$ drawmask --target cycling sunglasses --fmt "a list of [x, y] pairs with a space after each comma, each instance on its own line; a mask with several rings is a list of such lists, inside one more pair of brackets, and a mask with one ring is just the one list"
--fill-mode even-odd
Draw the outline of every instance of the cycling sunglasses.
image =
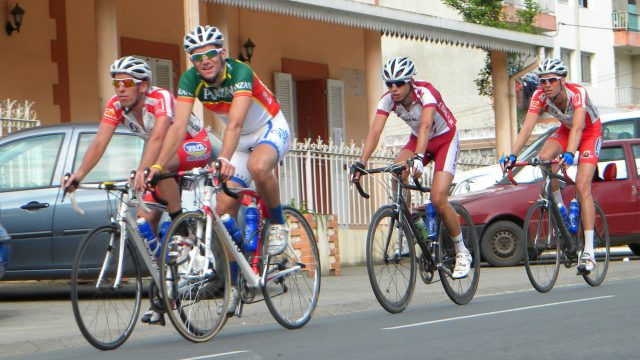
[[140, 80], [132, 78], [124, 78], [122, 79], [114, 79], [113, 78], [112, 83], [114, 87], [119, 88], [120, 86], [124, 86], [126, 88], [130, 88], [142, 82], [142, 80]]
[[385, 82], [385, 85], [389, 88], [390, 88], [394, 85], [396, 85], [396, 87], [401, 87], [409, 82], [409, 80], [398, 80], [394, 81], [389, 81]]
[[554, 84], [558, 81], [562, 79], [562, 77], [552, 77], [548, 78], [540, 78], [540, 84], [544, 85], [545, 83], [548, 84]]
[[219, 49], [212, 49], [205, 52], [191, 54], [190, 57], [191, 61], [195, 62], [199, 62], [203, 61], [203, 57], [205, 57], [208, 59], [212, 59], [224, 50], [221, 48]]

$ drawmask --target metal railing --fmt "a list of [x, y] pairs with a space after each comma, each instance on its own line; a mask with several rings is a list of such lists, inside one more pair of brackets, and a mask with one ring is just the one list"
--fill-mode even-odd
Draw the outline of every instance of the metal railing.
[[25, 101], [22, 103], [15, 100], [8, 99], [0, 101], [0, 137], [12, 132], [22, 129], [41, 125], [40, 124], [40, 120], [37, 120], [37, 114], [33, 108], [34, 102]]
[[[555, 0], [538, 0], [537, 2], [539, 6], [542, 13], [549, 14], [555, 14]], [[522, 9], [526, 7], [524, 0], [504, 0], [504, 3], [512, 5], [517, 8]]]
[[640, 105], [640, 88], [634, 87], [628, 86], [630, 87], [617, 87], [615, 90], [616, 101], [616, 105], [621, 106], [629, 106], [636, 105], [634, 106]]

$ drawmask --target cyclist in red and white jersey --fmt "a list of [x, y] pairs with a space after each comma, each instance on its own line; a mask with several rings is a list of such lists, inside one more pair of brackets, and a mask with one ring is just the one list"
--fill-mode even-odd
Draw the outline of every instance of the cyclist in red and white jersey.
[[[539, 118], [545, 113], [558, 119], [561, 125], [557, 131], [548, 138], [540, 151], [539, 157], [544, 160], [549, 160], [560, 156], [560, 163], [569, 166], [575, 163], [575, 152], [578, 151], [578, 168], [575, 183], [581, 206], [581, 216], [584, 226], [585, 247], [579, 261], [578, 270], [587, 273], [593, 270], [596, 263], [593, 254], [594, 220], [595, 212], [591, 190], [591, 184], [597, 164], [602, 142], [602, 128], [598, 111], [583, 86], [565, 81], [569, 70], [559, 59], [544, 59], [539, 65], [536, 72], [540, 79], [540, 86], [534, 93], [522, 128], [513, 147], [513, 154], [501, 158], [500, 163], [505, 167], [516, 161], [516, 155], [524, 146]], [[554, 178], [553, 193], [556, 201], [564, 206], [558, 182]]]
[[[414, 79], [416, 72], [414, 63], [406, 57], [397, 57], [389, 60], [384, 64], [382, 76], [389, 91], [383, 95], [378, 104], [377, 111], [366, 139], [360, 159], [353, 166], [358, 169], [363, 169], [377, 146], [389, 115], [392, 111], [412, 129], [408, 141], [395, 158], [395, 163], [402, 163], [413, 157], [413, 166], [410, 171], [412, 176], [420, 176], [423, 171], [423, 166], [434, 160], [434, 173], [430, 196], [436, 210], [451, 231], [456, 251], [456, 263], [452, 276], [454, 278], [465, 278], [470, 270], [472, 258], [465, 245], [457, 215], [448, 202], [448, 194], [455, 172], [457, 159], [459, 155], [459, 140], [456, 128], [456, 119], [444, 102], [440, 94], [431, 83]], [[355, 182], [359, 181], [360, 173], [355, 171], [350, 181]], [[406, 181], [408, 173], [402, 174]]]
[[[111, 66], [110, 70], [116, 94], [112, 97], [106, 106], [95, 138], [89, 146], [80, 166], [64, 185], [70, 193], [75, 190], [74, 181], [80, 183], [83, 179], [100, 160], [118, 125], [123, 125], [133, 133], [145, 140], [144, 152], [138, 166], [134, 185], [137, 191], [143, 191], [145, 187], [144, 169], [150, 167], [155, 163], [165, 137], [169, 130], [174, 116], [174, 98], [168, 90], [156, 87], [151, 85], [152, 73], [147, 63], [133, 56], [126, 56], [115, 61]], [[186, 135], [182, 139], [180, 148], [164, 166], [171, 171], [188, 169], [205, 166], [211, 161], [211, 145], [203, 121], [190, 114]], [[168, 202], [167, 209], [172, 220], [182, 212], [178, 185], [173, 179], [159, 181], [157, 188], [162, 197]], [[155, 230], [161, 217], [161, 211], [153, 209], [150, 215], [138, 210], [138, 216], [145, 218]], [[160, 315], [150, 310], [142, 318], [143, 322], [154, 324], [164, 322]]]

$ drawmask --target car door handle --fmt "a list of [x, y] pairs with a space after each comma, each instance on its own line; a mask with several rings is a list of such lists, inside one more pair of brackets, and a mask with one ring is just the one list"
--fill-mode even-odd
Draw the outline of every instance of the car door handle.
[[22, 206], [21, 205], [21, 209], [26, 210], [36, 210], [44, 208], [48, 208], [50, 204], [48, 203], [41, 203], [36, 201], [32, 201], [28, 203]]

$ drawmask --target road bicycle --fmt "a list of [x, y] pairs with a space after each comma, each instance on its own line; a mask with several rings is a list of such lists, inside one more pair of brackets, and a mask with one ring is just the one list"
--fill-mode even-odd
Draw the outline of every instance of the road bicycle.
[[[364, 175], [387, 174], [388, 181], [382, 182], [391, 203], [381, 206], [374, 214], [367, 232], [366, 260], [369, 279], [374, 293], [381, 306], [390, 313], [398, 313], [404, 311], [410, 302], [415, 286], [417, 264], [422, 281], [426, 284], [441, 281], [446, 293], [454, 303], [462, 305], [470, 302], [476, 292], [480, 273], [480, 254], [476, 230], [470, 215], [462, 205], [454, 202], [450, 203], [457, 214], [461, 226], [465, 244], [473, 259], [469, 276], [459, 279], [453, 279], [451, 275], [455, 266], [455, 249], [446, 225], [438, 218], [437, 223], [437, 233], [434, 239], [425, 238], [418, 230], [415, 224], [415, 216], [424, 217], [424, 209], [420, 209], [417, 213], [412, 213], [406, 198], [407, 191], [414, 190], [424, 193], [430, 192], [430, 188], [421, 186], [416, 178], [414, 184], [402, 183], [401, 174], [407, 168], [402, 164], [393, 164], [384, 167], [368, 169], [353, 169]], [[361, 196], [368, 199], [369, 195], [363, 189], [359, 181], [354, 183]], [[439, 280], [434, 279], [436, 270], [439, 275]]]
[[[143, 293], [143, 278], [150, 277], [149, 295], [154, 311], [164, 312], [165, 305], [159, 293], [160, 285], [159, 265], [151, 250], [138, 230], [136, 219], [136, 206], [146, 212], [150, 211], [143, 201], [141, 194], [135, 195], [131, 185], [135, 174], [135, 170], [127, 183], [104, 182], [100, 184], [76, 185], [79, 190], [97, 190], [106, 191], [110, 217], [109, 224], [97, 227], [88, 233], [79, 245], [73, 263], [71, 281], [71, 297], [74, 317], [85, 339], [96, 348], [103, 350], [112, 350], [122, 345], [133, 332], [140, 310]], [[80, 214], [84, 213], [75, 199], [75, 192], [68, 195], [75, 211]], [[154, 204], [160, 210], [166, 210], [162, 205]], [[115, 207], [111, 198], [117, 199]], [[65, 174], [65, 183], [69, 175]]]
[[[320, 289], [320, 279], [321, 269], [315, 236], [303, 215], [297, 210], [287, 206], [283, 206], [283, 214], [290, 231], [287, 249], [279, 256], [268, 256], [268, 208], [254, 188], [229, 188], [214, 175], [216, 171], [212, 168], [206, 167], [157, 175], [153, 181], [176, 176], [192, 176], [197, 180], [202, 179], [201, 207], [197, 210], [184, 213], [175, 218], [167, 233], [167, 239], [162, 248], [160, 280], [162, 297], [170, 300], [166, 310], [171, 321], [182, 336], [191, 341], [199, 341], [211, 339], [222, 327], [227, 319], [227, 309], [229, 305], [231, 287], [236, 286], [241, 302], [235, 310], [235, 316], [241, 316], [244, 305], [264, 300], [270, 312], [279, 324], [289, 329], [302, 328], [311, 318], [317, 305]], [[259, 211], [257, 251], [243, 253], [239, 245], [234, 241], [212, 206], [216, 194], [221, 191], [235, 198], [242, 196], [255, 199]], [[238, 263], [239, 270], [236, 279], [232, 282], [229, 265], [228, 254]], [[193, 311], [193, 306], [204, 301], [208, 301], [217, 306], [201, 311]]]
[[[584, 248], [584, 233], [582, 219], [576, 233], [571, 233], [561, 214], [553, 194], [551, 185], [553, 177], [566, 184], [575, 184], [571, 178], [567, 175], [565, 167], [561, 166], [564, 174], [560, 175], [552, 170], [552, 165], [560, 163], [557, 159], [553, 160], [543, 160], [533, 159], [514, 163], [512, 167], [533, 166], [541, 170], [544, 180], [538, 200], [528, 209], [523, 226], [526, 247], [523, 255], [528, 278], [535, 289], [542, 293], [548, 292], [553, 288], [558, 276], [561, 262], [567, 269], [576, 266]], [[590, 272], [578, 272], [590, 286], [599, 286], [604, 280], [608, 269], [610, 254], [610, 243], [609, 232], [605, 214], [598, 202], [594, 200], [595, 215], [594, 230], [594, 257], [597, 266]], [[510, 166], [507, 170], [510, 181], [516, 185]]]

